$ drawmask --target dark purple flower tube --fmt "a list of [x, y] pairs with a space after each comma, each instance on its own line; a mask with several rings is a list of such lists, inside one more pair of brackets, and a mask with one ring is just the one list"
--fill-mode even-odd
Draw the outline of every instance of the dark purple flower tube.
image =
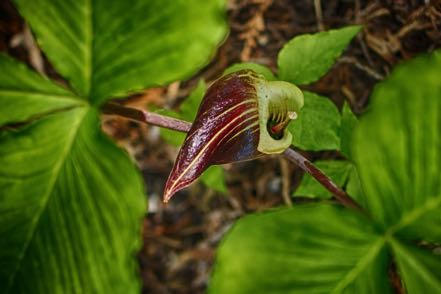
[[201, 175], [203, 171], [213, 164], [222, 164], [254, 159], [267, 154], [281, 153], [291, 144], [292, 135], [285, 129], [290, 120], [295, 118], [303, 104], [303, 95], [297, 87], [289, 83], [280, 81], [266, 81], [263, 77], [250, 70], [242, 70], [224, 76], [212, 84], [206, 93], [200, 106], [195, 120], [180, 150], [171, 173], [167, 181], [164, 192], [164, 203], [168, 201], [176, 192], [188, 186]]

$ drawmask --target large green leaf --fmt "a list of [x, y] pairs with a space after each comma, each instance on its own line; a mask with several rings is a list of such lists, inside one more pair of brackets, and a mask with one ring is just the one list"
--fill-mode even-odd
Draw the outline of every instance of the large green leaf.
[[139, 245], [139, 233], [141, 218], [145, 209], [141, 178], [127, 156], [100, 132], [97, 111], [86, 107], [78, 107], [70, 110], [49, 115], [18, 130], [3, 132], [0, 137], [0, 233], [0, 283], [3, 293], [135, 293], [139, 292], [134, 255]]
[[40, 44], [55, 68], [70, 81], [72, 86], [80, 96], [87, 97], [95, 103], [100, 103], [110, 96], [126, 95], [130, 91], [140, 90], [155, 85], [162, 85], [174, 80], [186, 78], [206, 63], [208, 59], [214, 52], [215, 47], [225, 36], [226, 28], [223, 12], [224, 0], [148, 0], [109, 1], [105, 0], [72, 0], [68, 1], [50, 0], [15, 0], [21, 13], [30, 24]]
[[0, 126], [9, 123], [20, 122], [54, 111], [71, 107], [85, 104], [80, 98], [76, 97], [70, 92], [60, 86], [30, 70], [24, 65], [3, 54], [0, 54], [0, 115]]
[[293, 208], [246, 216], [237, 223], [228, 234], [218, 250], [214, 272], [209, 287], [209, 293], [386, 293], [390, 292], [387, 273], [387, 257], [384, 238], [378, 235], [368, 220], [355, 213], [342, 208], [325, 204], [314, 204], [297, 206]]
[[397, 240], [391, 239], [391, 244], [397, 263], [399, 272], [403, 280], [403, 283], [407, 293], [411, 294], [428, 293], [441, 293], [441, 256], [434, 255], [427, 250], [421, 249], [413, 245], [403, 243]]
[[138, 293], [139, 287], [134, 256], [140, 240], [140, 223], [145, 210], [145, 202], [141, 178], [127, 156], [101, 133], [97, 108], [90, 106], [102, 104], [110, 96], [124, 95], [134, 91], [186, 77], [205, 64], [226, 31], [223, 15], [224, 0], [192, 1], [145, 1], [141, 0], [123, 1], [86, 0], [74, 1], [39, 0], [33, 1], [16, 0], [19, 10], [29, 23], [44, 51], [58, 72], [68, 80], [75, 94], [37, 74], [7, 57], [0, 56], [0, 125], [11, 124], [0, 132], [0, 282], [2, 293]]
[[348, 181], [346, 185], [346, 191], [350, 196], [352, 198], [359, 204], [363, 207], [366, 207], [366, 198], [364, 193], [362, 187], [359, 176], [356, 166], [352, 163], [353, 167], [350, 172]]
[[355, 157], [366, 197], [367, 208], [377, 222], [389, 228], [391, 232], [397, 232], [407, 237], [441, 242], [441, 108], [441, 53], [429, 56], [418, 58], [397, 68], [387, 80], [375, 90], [372, 99], [372, 108], [363, 118], [354, 136]]
[[352, 139], [353, 133], [358, 121], [356, 116], [352, 111], [349, 105], [345, 101], [342, 111], [341, 119], [340, 136], [341, 143], [340, 144], [340, 150], [343, 155], [348, 159], [352, 159], [351, 148]]
[[293, 145], [302, 149], [311, 151], [328, 150], [335, 150], [340, 148], [340, 141], [339, 132], [341, 118], [338, 110], [330, 99], [322, 97], [310, 92], [304, 91], [304, 105], [297, 119], [290, 123], [288, 128], [293, 135]]
[[278, 59], [279, 77], [284, 80], [297, 84], [307, 84], [316, 81], [327, 72], [344, 50], [352, 39], [360, 30], [360, 26], [350, 26], [340, 29], [327, 31], [314, 34], [297, 36], [287, 43], [279, 53]]

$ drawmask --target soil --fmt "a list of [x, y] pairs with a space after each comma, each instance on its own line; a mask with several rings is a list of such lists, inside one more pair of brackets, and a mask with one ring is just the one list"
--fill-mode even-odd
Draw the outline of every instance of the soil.
[[[150, 89], [141, 94], [125, 99], [123, 103], [129, 106], [147, 109], [156, 107], [177, 108], [201, 77], [209, 83], [219, 77], [225, 68], [234, 63], [248, 61], [264, 64], [275, 70], [278, 52], [287, 41], [299, 34], [310, 33], [352, 24], [363, 24], [363, 30], [327, 75], [315, 83], [304, 88], [331, 98], [340, 108], [346, 100], [356, 114], [361, 114], [369, 102], [369, 97], [375, 84], [387, 77], [395, 65], [418, 54], [430, 52], [441, 46], [441, 1], [393, 0], [377, 1], [309, 0], [228, 0], [228, 19], [231, 30], [229, 35], [210, 64], [188, 81], [173, 83], [167, 87]], [[218, 244], [235, 220], [245, 214], [289, 204], [286, 200], [298, 184], [302, 176], [301, 170], [277, 156], [269, 157], [249, 162], [224, 166], [227, 176], [228, 196], [217, 193], [198, 183], [181, 192], [165, 207], [161, 202], [162, 190], [177, 153], [177, 149], [164, 143], [159, 136], [158, 128], [139, 124], [115, 117], [103, 117], [103, 128], [109, 134], [135, 158], [145, 179], [149, 200], [149, 210], [146, 214], [142, 233], [144, 244], [139, 254], [140, 272], [143, 283], [143, 293], [202, 293], [206, 288]], [[6, 52], [54, 78], [60, 79], [53, 70], [45, 57], [38, 49], [29, 30], [9, 0], [0, 0], [0, 52]], [[339, 157], [337, 152], [303, 153], [311, 160]], [[391, 270], [391, 278], [397, 292], [402, 292], [397, 271]]]

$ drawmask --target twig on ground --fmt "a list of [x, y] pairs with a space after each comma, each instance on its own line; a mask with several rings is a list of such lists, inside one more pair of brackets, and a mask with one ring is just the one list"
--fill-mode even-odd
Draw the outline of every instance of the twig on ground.
[[350, 64], [361, 70], [376, 80], [380, 80], [378, 81], [384, 80], [385, 77], [381, 74], [377, 72], [369, 67], [362, 64], [352, 57], [342, 57], [341, 59], [340, 57], [339, 63], [345, 63]]
[[323, 16], [321, 4], [321, 0], [314, 0], [314, 6], [317, 23], [317, 27], [319, 31], [323, 31], [325, 30], [323, 22]]

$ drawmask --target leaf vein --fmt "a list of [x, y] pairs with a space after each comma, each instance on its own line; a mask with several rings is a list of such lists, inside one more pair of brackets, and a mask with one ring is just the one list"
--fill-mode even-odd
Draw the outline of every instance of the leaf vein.
[[36, 228], [43, 213], [48, 203], [51, 194], [52, 194], [60, 172], [70, 152], [79, 129], [84, 118], [87, 113], [87, 109], [84, 109], [84, 111], [78, 119], [77, 124], [69, 128], [70, 132], [65, 148], [61, 154], [58, 163], [54, 167], [54, 171], [52, 176], [49, 181], [47, 192], [46, 194], [42, 196], [42, 202], [40, 211], [35, 215], [30, 227], [30, 229], [22, 250], [19, 256], [18, 261], [16, 267], [12, 272], [7, 285], [6, 292], [7, 294], [11, 290], [15, 277], [19, 270], [28, 248], [35, 233]]

